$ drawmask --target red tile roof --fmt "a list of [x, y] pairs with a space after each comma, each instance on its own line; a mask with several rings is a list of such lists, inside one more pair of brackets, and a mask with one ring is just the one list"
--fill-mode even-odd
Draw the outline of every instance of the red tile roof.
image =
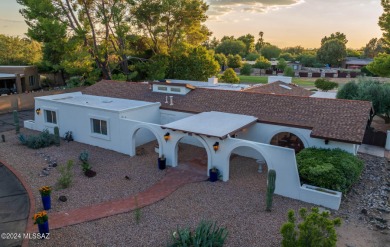
[[107, 81], [103, 80], [85, 89], [82, 93], [94, 95], [112, 97], [161, 103], [161, 109], [197, 113], [211, 111], [216, 111], [248, 115], [258, 117], [258, 122], [312, 129], [311, 136], [318, 138], [341, 141], [350, 143], [361, 144], [371, 109], [371, 103], [367, 101], [332, 99], [253, 93], [244, 91], [217, 90], [201, 88], [197, 88], [193, 90], [186, 95], [174, 95], [173, 98], [174, 105], [165, 104], [166, 96], [171, 94], [152, 92], [150, 85], [143, 83]]
[[296, 84], [285, 83], [281, 81], [276, 81], [276, 82], [265, 84], [260, 84], [257, 86], [255, 86], [245, 90], [247, 92], [261, 93], [285, 95], [309, 97], [314, 93], [301, 87], [296, 85]]

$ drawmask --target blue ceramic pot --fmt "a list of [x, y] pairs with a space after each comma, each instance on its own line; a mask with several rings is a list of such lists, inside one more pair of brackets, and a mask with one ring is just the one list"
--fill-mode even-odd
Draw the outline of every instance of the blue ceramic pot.
[[49, 225], [48, 221], [47, 221], [42, 224], [38, 224], [39, 233], [40, 233], [42, 239], [48, 238], [49, 236]]
[[48, 210], [51, 209], [51, 197], [50, 195], [46, 195], [44, 196], [40, 196], [42, 197], [42, 201], [44, 209], [44, 210]]

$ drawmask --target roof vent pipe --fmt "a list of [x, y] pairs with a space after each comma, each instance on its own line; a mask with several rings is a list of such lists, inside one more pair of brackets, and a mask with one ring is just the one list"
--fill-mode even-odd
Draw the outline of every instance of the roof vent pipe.
[[170, 104], [172, 107], [173, 103], [173, 96], [169, 96], [170, 98]]
[[166, 96], [166, 98], [165, 103], [168, 104], [168, 96]]

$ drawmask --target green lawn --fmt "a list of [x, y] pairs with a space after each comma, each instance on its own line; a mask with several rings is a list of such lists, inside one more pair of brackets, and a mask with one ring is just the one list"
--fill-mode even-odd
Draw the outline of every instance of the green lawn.
[[[257, 84], [261, 83], [264, 84], [268, 82], [268, 76], [254, 76], [238, 75], [238, 76], [240, 79], [240, 83], [247, 84]], [[314, 87], [314, 80], [318, 78], [313, 78], [313, 81], [309, 81], [308, 79], [294, 78], [292, 80], [293, 84], [294, 83], [301, 86], [312, 87]]]
[[240, 83], [245, 83], [256, 84], [260, 83], [264, 84], [268, 82], [268, 77], [266, 76], [254, 76], [238, 75], [238, 76], [240, 79]]

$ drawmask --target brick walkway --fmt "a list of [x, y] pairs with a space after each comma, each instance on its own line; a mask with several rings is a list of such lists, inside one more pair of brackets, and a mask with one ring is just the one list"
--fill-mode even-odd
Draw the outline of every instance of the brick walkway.
[[[151, 187], [135, 196], [122, 199], [105, 202], [85, 207], [74, 209], [69, 211], [53, 213], [49, 215], [50, 219], [49, 220], [50, 229], [56, 229], [102, 218], [118, 214], [129, 212], [136, 209], [135, 197], [137, 197], [138, 208], [141, 208], [159, 201], [165, 198], [182, 186], [186, 184], [203, 181], [207, 179], [204, 170], [202, 174], [194, 169], [189, 169], [167, 168], [169, 169], [166, 176], [160, 181]], [[27, 232], [37, 232], [37, 227], [31, 224], [30, 223]]]

